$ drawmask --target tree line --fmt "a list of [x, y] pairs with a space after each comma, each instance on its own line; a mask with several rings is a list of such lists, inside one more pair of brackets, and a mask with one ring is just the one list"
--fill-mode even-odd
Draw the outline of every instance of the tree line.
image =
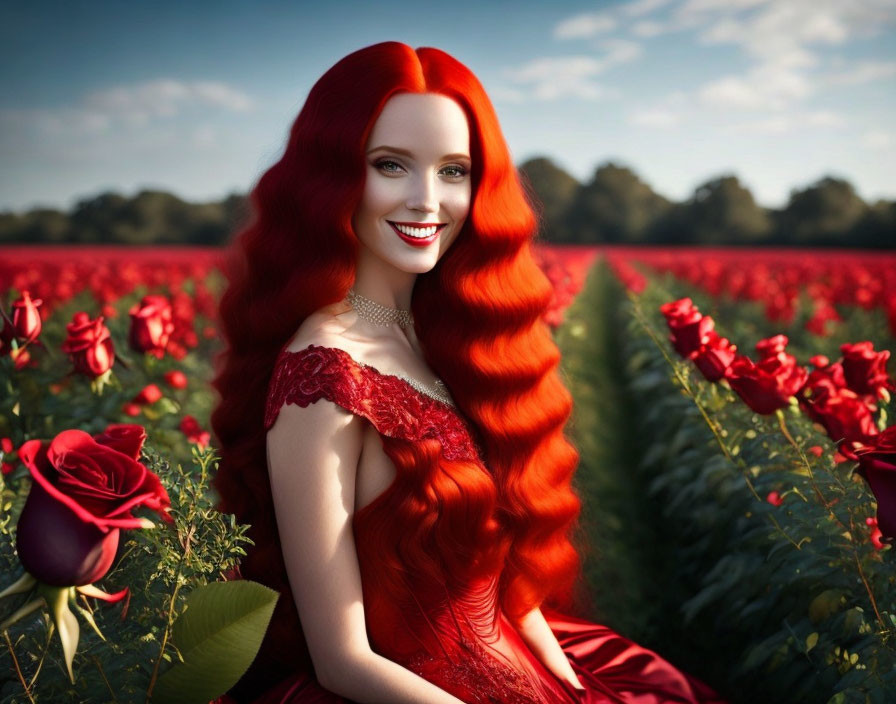
[[[598, 166], [590, 180], [583, 184], [545, 157], [527, 160], [518, 168], [540, 218], [540, 239], [553, 243], [602, 244], [774, 245], [885, 248], [896, 247], [896, 201], [879, 200], [872, 204], [864, 202], [848, 181], [828, 175], [804, 188], [792, 190], [788, 203], [781, 209], [762, 208], [734, 174], [721, 175], [698, 186], [690, 198], [678, 203], [657, 194], [628, 167], [611, 162]], [[110, 191], [78, 202], [69, 212], [39, 207], [23, 213], [0, 212], [0, 244], [116, 244], [139, 245], [162, 244], [223, 245], [249, 218], [249, 204], [245, 195], [232, 194], [219, 201], [192, 204], [166, 192], [145, 190], [130, 198]]]

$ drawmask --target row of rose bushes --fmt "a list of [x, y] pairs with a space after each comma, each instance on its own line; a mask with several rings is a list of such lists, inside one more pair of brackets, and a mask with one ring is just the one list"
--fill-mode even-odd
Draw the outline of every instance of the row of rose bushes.
[[[0, 260], [0, 292], [28, 290], [32, 298], [42, 300], [44, 317], [51, 315], [56, 307], [86, 290], [101, 307], [95, 312], [108, 318], [117, 314], [116, 301], [140, 287], [163, 291], [172, 299], [174, 328], [169, 352], [177, 356], [192, 347], [196, 332], [190, 333], [190, 323], [197, 312], [210, 319], [214, 318], [216, 302], [215, 292], [221, 285], [219, 271], [223, 260], [222, 250], [215, 248], [185, 247], [126, 248], [122, 247], [19, 247], [5, 249]], [[534, 251], [537, 261], [553, 286], [553, 299], [544, 318], [553, 328], [561, 323], [564, 311], [582, 287], [586, 274], [598, 252], [594, 246], [562, 246], [538, 245]]]
[[[620, 292], [618, 327], [637, 435], [650, 441], [643, 445], [636, 479], [645, 489], [650, 513], [660, 522], [658, 570], [664, 575], [661, 610], [679, 615], [669, 619], [655, 644], [662, 652], [680, 653], [680, 664], [700, 673], [736, 701], [890, 701], [896, 694], [896, 563], [875, 516], [888, 533], [887, 488], [875, 494], [856, 469], [887, 481], [895, 471], [891, 430], [884, 432], [893, 382], [886, 373], [886, 352], [842, 341], [841, 359], [833, 363], [814, 355], [811, 373], [785, 351], [786, 338], [776, 336], [759, 308], [751, 309], [752, 321], [704, 317], [686, 296], [702, 297], [700, 308], [714, 308], [705, 291], [647, 276], [627, 303]], [[860, 309], [850, 313], [873, 338], [887, 340], [877, 318]], [[713, 329], [717, 324], [742, 348], [757, 345], [758, 361], [740, 354]], [[740, 332], [764, 327], [764, 339], [742, 337]], [[811, 335], [800, 341], [800, 349], [824, 339]], [[880, 447], [875, 456], [861, 448]]]
[[887, 317], [892, 335], [896, 336], [896, 255], [879, 252], [832, 250], [753, 249], [737, 248], [621, 248], [606, 249], [610, 262], [634, 289], [643, 288], [646, 280], [637, 264], [654, 273], [667, 273], [700, 289], [715, 299], [726, 299], [737, 302], [754, 301], [761, 304], [768, 319], [778, 323], [790, 323], [797, 314], [802, 316], [802, 326], [819, 336], [831, 335], [842, 316], [838, 309], [847, 306], [858, 306], [865, 310], [880, 309]]

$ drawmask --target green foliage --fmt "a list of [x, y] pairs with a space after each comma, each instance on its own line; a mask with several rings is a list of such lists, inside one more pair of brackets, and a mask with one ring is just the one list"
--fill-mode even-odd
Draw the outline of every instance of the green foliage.
[[[172, 465], [152, 448], [144, 448], [143, 462], [163, 480], [172, 502], [173, 525], [159, 522], [154, 529], [123, 531], [118, 561], [100, 584], [113, 591], [126, 586], [130, 589], [129, 599], [116, 605], [99, 605], [81, 596], [80, 606], [91, 614], [106, 640], [84, 628], [73, 666], [76, 684], [70, 684], [56, 639], [52, 637], [46, 615], [38, 612], [30, 621], [16, 623], [10, 630], [14, 652], [26, 681], [34, 681], [32, 695], [37, 702], [100, 701], [143, 702], [159, 674], [179, 657], [171, 637], [172, 627], [186, 606], [187, 598], [195, 588], [226, 577], [244, 553], [247, 526], [236, 524], [232, 516], [217, 513], [210, 481], [217, 466], [213, 449], [193, 450], [191, 465]], [[22, 690], [7, 648], [0, 652], [0, 703], [22, 702]], [[13, 575], [20, 571], [12, 552], [15, 512], [0, 530], [6, 574]], [[4, 506], [8, 494], [14, 503], [23, 503], [29, 481], [19, 480], [16, 487], [4, 488]], [[11, 612], [20, 603], [2, 603], [0, 607]]]
[[564, 380], [573, 396], [573, 416], [567, 428], [580, 456], [574, 484], [583, 504], [577, 543], [583, 553], [583, 593], [579, 595], [578, 613], [604, 624], [640, 643], [653, 643], [662, 629], [661, 622], [664, 617], [654, 593], [660, 587], [662, 576], [653, 569], [659, 556], [652, 553], [657, 540], [652, 519], [642, 499], [644, 488], [629, 469], [637, 463], [639, 441], [631, 420], [633, 411], [624, 382], [623, 361], [618, 343], [615, 317], [618, 295], [614, 277], [604, 262], [592, 269], [583, 289], [565, 315], [565, 322], [556, 332], [556, 341], [561, 349]]
[[[660, 652], [682, 652], [682, 663], [727, 686], [727, 694], [737, 701], [789, 702], [798, 701], [890, 701], [896, 693], [896, 565], [892, 549], [874, 550], [864, 518], [875, 515], [874, 497], [848, 463], [835, 464], [831, 443], [820, 429], [798, 412], [785, 411], [779, 418], [756, 415], [724, 385], [706, 383], [693, 364], [678, 358], [669, 343], [658, 305], [686, 294], [653, 284], [640, 296], [620, 305], [620, 337], [635, 411], [632, 417], [644, 442], [638, 472], [647, 486], [647, 501], [662, 526], [666, 607], [679, 615], [678, 627], [666, 633]], [[749, 306], [738, 305], [738, 317], [727, 317], [709, 305], [702, 312], [713, 315], [719, 332], [749, 349], [758, 339], [774, 333], [759, 312], [752, 318]], [[802, 362], [813, 343], [831, 348], [836, 344], [794, 329], [794, 353]], [[777, 508], [764, 499], [769, 492], [778, 491], [785, 501]], [[813, 444], [827, 449], [819, 458], [806, 452]], [[862, 322], [866, 335], [872, 327], [867, 316]], [[737, 322], [733, 331], [725, 329], [728, 321]]]
[[204, 704], [226, 692], [250, 665], [261, 644], [279, 594], [260, 584], [243, 580], [232, 582], [207, 584], [191, 593], [186, 610], [174, 625], [174, 639], [183, 661], [174, 665], [159, 680], [154, 692], [153, 701], [169, 704]]

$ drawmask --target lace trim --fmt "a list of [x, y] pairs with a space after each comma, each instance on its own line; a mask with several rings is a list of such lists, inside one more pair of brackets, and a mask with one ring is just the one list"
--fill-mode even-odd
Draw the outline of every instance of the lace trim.
[[273, 425], [283, 405], [292, 403], [305, 407], [323, 398], [369, 420], [381, 435], [415, 441], [426, 439], [439, 439], [445, 458], [482, 462], [482, 453], [467, 424], [454, 405], [435, 398], [417, 387], [412, 380], [396, 375], [385, 374], [373, 367], [355, 361], [344, 349], [311, 345], [300, 351], [283, 350], [277, 358], [269, 387], [265, 415], [265, 431]]

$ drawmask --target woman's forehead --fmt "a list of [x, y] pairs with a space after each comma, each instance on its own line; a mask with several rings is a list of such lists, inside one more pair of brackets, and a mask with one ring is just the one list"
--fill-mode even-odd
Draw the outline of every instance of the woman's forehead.
[[402, 93], [391, 97], [384, 106], [371, 131], [367, 147], [368, 151], [384, 147], [416, 153], [433, 153], [469, 156], [469, 125], [463, 109], [449, 97], [432, 93]]

